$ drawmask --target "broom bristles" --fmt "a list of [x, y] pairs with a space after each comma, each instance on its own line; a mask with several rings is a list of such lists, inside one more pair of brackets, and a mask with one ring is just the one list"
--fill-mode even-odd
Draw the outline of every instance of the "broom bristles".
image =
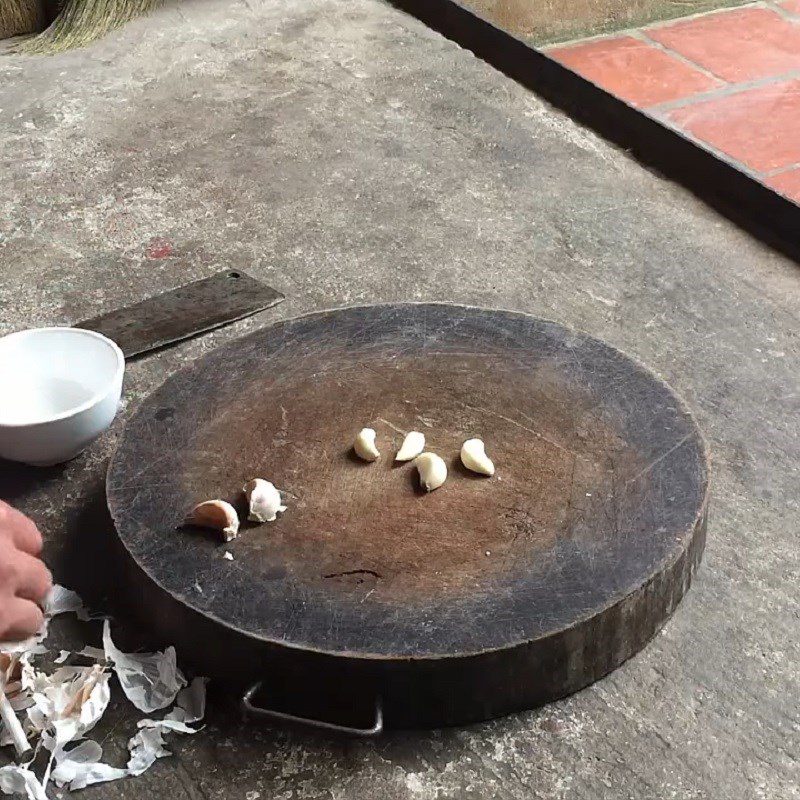
[[8, 38], [40, 30], [45, 25], [44, 11], [40, 0], [0, 0], [0, 39]]
[[51, 25], [37, 35], [22, 42], [15, 48], [17, 52], [32, 54], [50, 54], [84, 46], [103, 36], [110, 31], [158, 7], [165, 0], [66, 0], [61, 11]]

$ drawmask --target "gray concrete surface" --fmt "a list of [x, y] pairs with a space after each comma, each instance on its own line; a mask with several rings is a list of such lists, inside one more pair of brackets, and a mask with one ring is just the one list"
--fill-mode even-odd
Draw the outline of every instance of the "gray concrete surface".
[[749, 0], [638, 0], [523, 0], [467, 0], [464, 4], [471, 7], [506, 30], [537, 45], [587, 37], [706, 12], [725, 7], [741, 5]]
[[[137, 797], [366, 800], [704, 798], [791, 800], [798, 797], [798, 531], [800, 270], [745, 235], [684, 192], [648, 172], [465, 52], [377, 0], [336, 3], [325, 0], [200, 0], [167, 9], [86, 50], [46, 60], [0, 59], [0, 330], [75, 321], [229, 266], [245, 269], [287, 293], [283, 306], [129, 366], [125, 409], [108, 436], [63, 469], [38, 472], [2, 466], [0, 489], [40, 523], [57, 577], [89, 594], [116, 594], [97, 550], [111, 534], [102, 521], [104, 467], [125, 419], [144, 396], [179, 366], [221, 343], [271, 321], [314, 309], [374, 301], [438, 299], [518, 309], [558, 320], [601, 336], [652, 366], [690, 402], [710, 441], [714, 456], [713, 510], [706, 559], [693, 588], [659, 638], [609, 678], [552, 707], [460, 730], [393, 734], [376, 743], [334, 741], [289, 731], [245, 726], [218, 700], [203, 733], [174, 742], [176, 754], [142, 777], [84, 791], [86, 799]], [[117, 696], [100, 733], [109, 759], [122, 761], [135, 718]], [[57, 621], [55, 646], [97, 640], [97, 627]], [[171, 256], [158, 256], [155, 238], [171, 243]]]

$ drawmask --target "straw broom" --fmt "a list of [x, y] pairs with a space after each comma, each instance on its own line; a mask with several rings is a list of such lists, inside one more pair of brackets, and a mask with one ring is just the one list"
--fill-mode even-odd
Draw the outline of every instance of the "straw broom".
[[41, 0], [0, 0], [0, 39], [31, 33], [42, 30], [46, 25], [48, 21], [45, 16], [45, 9]]
[[[61, 0], [58, 12], [52, 22], [38, 34], [21, 42], [14, 48], [17, 52], [33, 54], [49, 54], [87, 45], [112, 30], [152, 10], [161, 4], [164, 0]], [[0, 0], [0, 5], [4, 6], [9, 17], [16, 11], [14, 18], [21, 17], [29, 21], [28, 30], [37, 30], [33, 20], [47, 19], [44, 0]], [[4, 27], [0, 23], [0, 32]]]

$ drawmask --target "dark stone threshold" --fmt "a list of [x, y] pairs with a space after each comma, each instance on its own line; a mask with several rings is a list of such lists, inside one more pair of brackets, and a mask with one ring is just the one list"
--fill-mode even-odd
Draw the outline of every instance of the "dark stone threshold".
[[748, 232], [792, 258], [800, 262], [800, 207], [676, 131], [667, 127], [553, 60], [543, 53], [453, 0], [389, 0], [398, 8], [410, 14], [526, 87], [606, 139], [629, 152], [642, 163], [683, 186]]

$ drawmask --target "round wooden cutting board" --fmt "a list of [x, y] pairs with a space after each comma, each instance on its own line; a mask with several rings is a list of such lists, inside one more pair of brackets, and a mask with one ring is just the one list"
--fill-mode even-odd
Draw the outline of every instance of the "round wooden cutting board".
[[[709, 468], [701, 434], [683, 404], [668, 387], [640, 365], [595, 339], [526, 315], [445, 305], [393, 305], [336, 310], [277, 324], [222, 347], [171, 378], [143, 404], [128, 425], [108, 472], [108, 501], [130, 569], [128, 591], [145, 622], [200, 671], [239, 685], [264, 679], [265, 704], [332, 720], [345, 710], [382, 704], [387, 726], [456, 724], [537, 705], [577, 690], [605, 674], [641, 648], [666, 620], [685, 593], [703, 550]], [[180, 528], [185, 512], [199, 501], [219, 497], [233, 501], [246, 518], [241, 487], [251, 477], [265, 477], [281, 489], [288, 509], [274, 524], [243, 524], [239, 538], [224, 547], [212, 532]], [[394, 454], [407, 431], [418, 430], [449, 466], [448, 481], [431, 495], [420, 491], [414, 467], [392, 463]], [[464, 439], [481, 436], [498, 469], [492, 479], [472, 475], [457, 460]], [[350, 450], [355, 435], [364, 425], [377, 429], [380, 461], [361, 463]]]

